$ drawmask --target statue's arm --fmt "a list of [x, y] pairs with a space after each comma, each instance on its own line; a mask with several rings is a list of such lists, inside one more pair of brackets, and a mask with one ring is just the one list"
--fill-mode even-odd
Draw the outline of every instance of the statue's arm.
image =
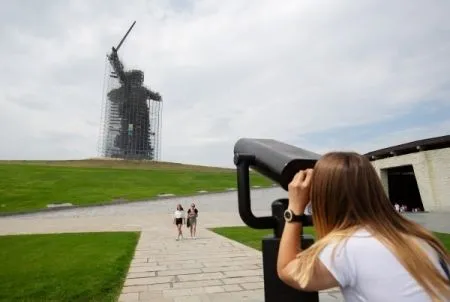
[[119, 58], [118, 59], [117, 51], [113, 48], [111, 53], [108, 57], [108, 59], [114, 71], [117, 75], [118, 76], [121, 83], [124, 84], [125, 82], [126, 77], [125, 76], [124, 67]]
[[153, 100], [157, 101], [161, 101], [162, 99], [161, 95], [159, 93], [152, 91], [148, 89], [146, 89], [146, 94], [147, 98]]

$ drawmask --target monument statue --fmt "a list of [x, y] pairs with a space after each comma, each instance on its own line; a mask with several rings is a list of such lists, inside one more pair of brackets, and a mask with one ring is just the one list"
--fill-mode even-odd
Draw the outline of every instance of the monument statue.
[[107, 112], [109, 119], [109, 123], [108, 127], [110, 140], [112, 139], [114, 148], [108, 152], [111, 157], [134, 159], [155, 159], [155, 144], [160, 142], [152, 138], [159, 129], [152, 129], [151, 117], [157, 113], [151, 112], [152, 106], [149, 105], [151, 101], [162, 102], [160, 94], [149, 89], [144, 86], [144, 73], [140, 70], [132, 70], [126, 71], [118, 56], [118, 51], [121, 46], [136, 22], [134, 22], [116, 48], [112, 47], [111, 54], [107, 56], [113, 71], [109, 77], [116, 79], [118, 88], [112, 88], [107, 94], [109, 105]]

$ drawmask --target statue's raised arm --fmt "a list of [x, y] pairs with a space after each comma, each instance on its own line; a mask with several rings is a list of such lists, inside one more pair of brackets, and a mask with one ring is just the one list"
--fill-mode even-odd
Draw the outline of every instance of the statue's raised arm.
[[119, 58], [117, 53], [123, 43], [134, 26], [136, 22], [137, 21], [134, 21], [122, 39], [119, 43], [117, 47], [112, 47], [112, 51], [110, 55], [109, 54], [108, 59], [115, 73], [120, 80], [121, 83], [124, 84], [126, 83], [126, 76], [124, 71], [124, 67]]
[[119, 79], [121, 83], [121, 84], [125, 84], [126, 80], [126, 78], [123, 65], [118, 57], [117, 50], [113, 47], [112, 46], [112, 51], [110, 55], [109, 54], [108, 59], [115, 73]]

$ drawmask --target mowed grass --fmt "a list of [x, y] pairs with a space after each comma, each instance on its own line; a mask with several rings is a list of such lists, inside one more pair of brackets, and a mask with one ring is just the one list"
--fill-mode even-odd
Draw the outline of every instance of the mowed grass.
[[216, 172], [230, 172], [235, 170], [233, 169], [227, 168], [193, 165], [170, 162], [143, 160], [131, 160], [109, 159], [85, 159], [81, 160], [4, 160], [0, 161], [1, 166], [9, 164], [16, 165], [18, 164], [23, 165], [55, 166], [72, 167], [97, 168], [107, 168], [130, 169], [141, 169], [146, 170], [150, 169], [169, 170], [198, 171], [205, 172], [205, 171]]
[[[262, 230], [254, 229], [244, 226], [238, 226], [234, 227], [227, 227], [213, 228], [210, 230], [220, 235], [233, 240], [241, 243], [254, 249], [261, 250], [262, 246], [261, 240], [268, 235], [273, 235], [273, 231], [268, 229]], [[313, 227], [304, 227], [304, 234], [310, 234], [314, 236], [315, 234]]]
[[93, 233], [30, 235], [0, 236], [0, 301], [78, 301], [82, 302], [93, 301], [116, 301], [121, 289], [139, 237], [139, 233], [131, 232], [118, 232], [116, 233]]
[[[256, 230], [248, 227], [242, 226], [236, 227], [226, 227], [216, 228], [210, 229], [218, 234], [230, 239], [241, 243], [252, 248], [256, 249], [261, 251], [261, 241], [265, 236], [274, 234], [272, 230]], [[448, 250], [450, 251], [450, 234], [443, 233], [439, 233], [435, 232], [434, 234], [438, 237]], [[315, 236], [315, 231], [313, 227], [304, 227], [304, 234], [309, 234]]]
[[[195, 194], [202, 189], [211, 192], [223, 191], [228, 188], [236, 187], [236, 172], [232, 169], [226, 169], [175, 164], [132, 161], [93, 161], [87, 160], [85, 161], [44, 162], [0, 162], [0, 212], [12, 212], [32, 210], [43, 208], [52, 203], [71, 203], [75, 205], [84, 205], [108, 202], [121, 199], [131, 201], [153, 198], [160, 194], [169, 193], [177, 195], [184, 195]], [[253, 172], [251, 178], [252, 185], [269, 186], [271, 181]]]

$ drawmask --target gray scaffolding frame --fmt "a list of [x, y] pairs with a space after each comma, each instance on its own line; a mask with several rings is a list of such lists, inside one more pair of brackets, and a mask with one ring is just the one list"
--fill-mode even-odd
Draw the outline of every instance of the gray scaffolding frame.
[[134, 22], [116, 48], [112, 48], [111, 54], [107, 56], [103, 89], [103, 97], [101, 109], [101, 123], [98, 149], [100, 156], [110, 158], [149, 160], [161, 160], [162, 109], [162, 99], [160, 95], [143, 86], [144, 78], [144, 73], [139, 70], [125, 71], [124, 67], [118, 56], [117, 52], [136, 22]]

